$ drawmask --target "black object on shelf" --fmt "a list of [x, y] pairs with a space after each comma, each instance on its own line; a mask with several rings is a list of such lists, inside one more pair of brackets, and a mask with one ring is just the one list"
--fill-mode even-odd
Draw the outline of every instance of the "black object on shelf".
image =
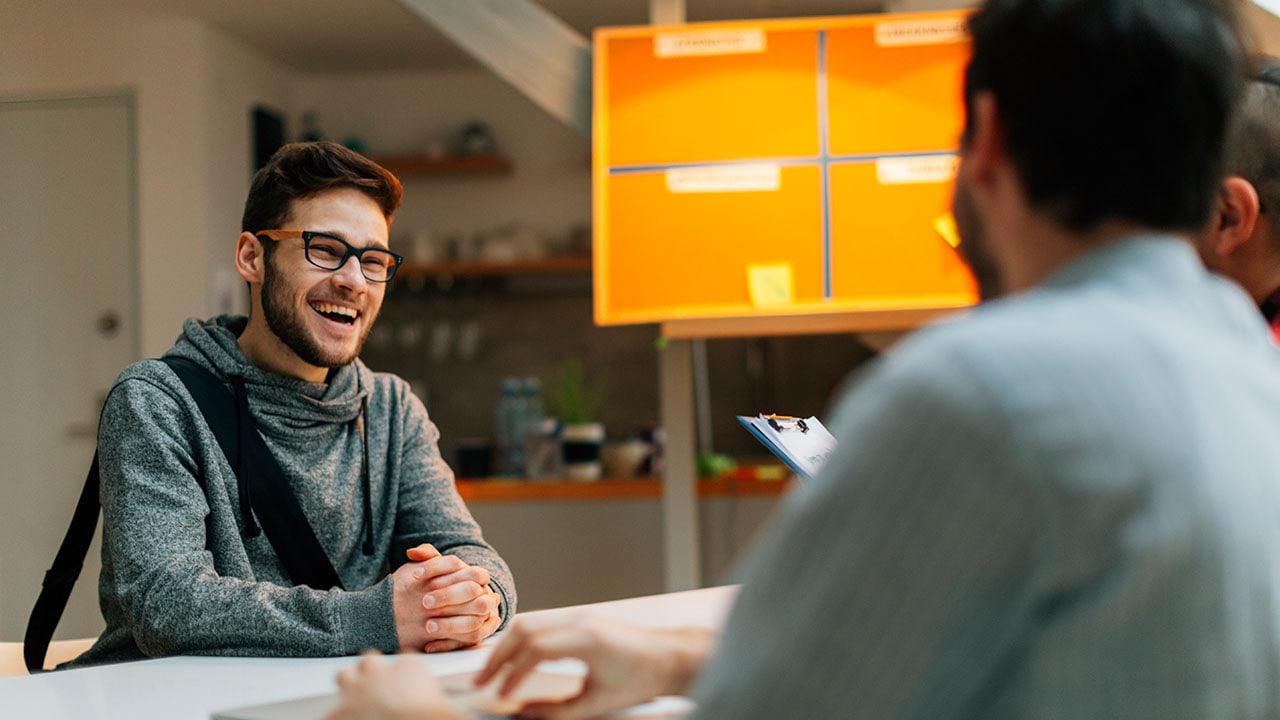
[[473, 478], [482, 478], [492, 476], [494, 447], [488, 439], [460, 439], [457, 444], [457, 465], [455, 471], [456, 477]]
[[253, 107], [251, 115], [252, 122], [254, 170], [255, 172], [266, 164], [278, 149], [284, 145], [286, 136], [285, 123], [282, 115], [264, 106], [259, 105]]

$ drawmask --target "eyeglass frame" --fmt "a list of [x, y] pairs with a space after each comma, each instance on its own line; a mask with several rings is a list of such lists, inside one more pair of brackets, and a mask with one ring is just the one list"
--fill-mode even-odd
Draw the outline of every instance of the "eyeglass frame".
[[[309, 263], [323, 270], [335, 272], [343, 268], [351, 257], [356, 257], [361, 274], [370, 283], [386, 283], [391, 281], [404, 261], [403, 256], [386, 248], [374, 246], [363, 248], [356, 248], [342, 238], [329, 233], [314, 231], [282, 229], [269, 229], [255, 232], [253, 236], [277, 242], [299, 236], [304, 242], [304, 256]], [[316, 236], [338, 242], [346, 249], [337, 266], [331, 268], [323, 266], [311, 258], [310, 251], [311, 242]], [[362, 256], [369, 251], [388, 254], [396, 261], [390, 267], [386, 278], [381, 279], [370, 278], [365, 272], [362, 262]], [[274, 237], [273, 234], [287, 234], [289, 237]]]

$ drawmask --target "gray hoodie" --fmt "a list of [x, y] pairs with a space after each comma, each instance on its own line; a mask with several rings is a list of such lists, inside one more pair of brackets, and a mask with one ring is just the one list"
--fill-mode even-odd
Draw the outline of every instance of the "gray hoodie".
[[[180, 654], [254, 656], [327, 656], [351, 654], [370, 647], [393, 653], [398, 648], [389, 571], [405, 562], [405, 549], [424, 543], [488, 570], [501, 597], [504, 623], [515, 612], [516, 596], [510, 571], [480, 531], [456, 491], [451, 470], [438, 454], [438, 431], [404, 381], [394, 375], [372, 372], [359, 360], [332, 372], [326, 384], [313, 384], [258, 369], [240, 352], [236, 340], [247, 324], [244, 317], [220, 317], [204, 323], [189, 319], [170, 354], [190, 358], [222, 378], [235, 373], [244, 377], [250, 411], [346, 589], [322, 591], [292, 584], [264, 533], [247, 538], [238, 503], [237, 479], [198, 408], [176, 375], [162, 362], [147, 359], [129, 366], [116, 381], [103, 410], [98, 439], [104, 524], [99, 600], [108, 627], [95, 645], [72, 664], [84, 665]], [[368, 396], [366, 431], [370, 463], [370, 495], [365, 498], [361, 480], [362, 444], [356, 421], [363, 397]], [[362, 510], [367, 500], [372, 508], [373, 555], [361, 552], [367, 528]], [[203, 474], [207, 493], [196, 482]]]

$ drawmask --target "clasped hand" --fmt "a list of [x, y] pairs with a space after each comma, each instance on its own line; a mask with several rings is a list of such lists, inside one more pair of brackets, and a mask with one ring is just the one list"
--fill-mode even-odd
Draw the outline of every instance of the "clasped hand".
[[407, 550], [408, 561], [393, 573], [393, 608], [401, 651], [424, 652], [442, 652], [478, 644], [494, 632], [500, 624], [499, 608], [502, 598], [490, 588], [490, 574], [485, 568], [469, 565], [455, 556], [443, 555], [428, 543]]

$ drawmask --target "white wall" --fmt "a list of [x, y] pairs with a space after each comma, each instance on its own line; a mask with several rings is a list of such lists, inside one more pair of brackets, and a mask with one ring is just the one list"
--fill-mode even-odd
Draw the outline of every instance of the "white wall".
[[314, 110], [327, 137], [338, 140], [353, 133], [367, 139], [371, 154], [419, 153], [430, 139], [448, 137], [469, 121], [479, 119], [492, 126], [500, 147], [511, 157], [515, 172], [503, 178], [421, 180], [405, 177], [405, 204], [393, 227], [393, 243], [419, 229], [427, 229], [440, 236], [517, 224], [542, 232], [559, 232], [573, 225], [589, 223], [591, 211], [590, 140], [561, 125], [517, 91], [483, 69], [434, 73], [404, 73], [301, 78], [297, 100], [298, 111]]
[[[137, 163], [138, 356], [158, 356], [171, 345], [187, 316], [206, 316], [218, 306], [214, 269], [229, 270], [250, 171], [250, 106], [261, 101], [289, 112], [293, 95], [291, 75], [198, 21], [56, 14], [25, 7], [0, 12], [0, 99], [128, 95], [134, 98]], [[0, 627], [23, 627], [40, 580], [38, 572], [28, 577], [3, 577]], [[73, 508], [67, 490], [83, 481], [84, 466], [71, 475], [41, 478], [44, 497], [29, 498], [31, 507], [58, 508], [45, 521], [52, 527], [65, 528]], [[63, 625], [64, 632], [85, 633], [100, 625], [95, 603], [73, 601]], [[41, 555], [42, 563], [51, 561], [56, 547], [38, 546], [0, 522], [0, 546]], [[92, 558], [76, 594], [96, 592]], [[23, 169], [4, 165], [12, 158], [0, 152], [0, 171], [21, 173]], [[51, 277], [42, 291], [60, 294], [59, 278]], [[22, 347], [20, 337], [5, 348]], [[239, 298], [243, 284], [233, 285]], [[68, 454], [82, 450], [68, 445]]]
[[4, 38], [0, 45], [0, 97], [50, 97], [125, 92], [136, 97], [138, 153], [138, 241], [141, 356], [156, 356], [170, 346], [186, 317], [208, 315], [216, 307], [212, 268], [229, 266], [249, 175], [249, 107], [255, 102], [267, 102], [288, 112], [293, 100], [292, 75], [198, 21], [105, 15], [59, 15], [26, 8], [0, 15]]
[[184, 316], [202, 309], [205, 284], [205, 260], [202, 241], [208, 204], [199, 175], [207, 157], [205, 142], [207, 123], [200, 79], [203, 60], [204, 28], [193, 22], [173, 20], [141, 20], [125, 22], [103, 17], [40, 17], [25, 11], [18, 17], [5, 17], [4, 43], [0, 43], [0, 95], [11, 97], [36, 96], [72, 96], [122, 91], [134, 94], [137, 108], [139, 293], [141, 353], [157, 354], [170, 344]]
[[[294, 111], [297, 75], [275, 64], [216, 31], [205, 32], [207, 59], [204, 76], [207, 90], [207, 114], [205, 183], [208, 196], [207, 220], [204, 228], [208, 268], [207, 313], [248, 313], [247, 289], [232, 265], [236, 239], [240, 231], [240, 222], [253, 171], [251, 110], [254, 105], [265, 105], [289, 118]], [[296, 128], [287, 126], [286, 131], [295, 132]]]

